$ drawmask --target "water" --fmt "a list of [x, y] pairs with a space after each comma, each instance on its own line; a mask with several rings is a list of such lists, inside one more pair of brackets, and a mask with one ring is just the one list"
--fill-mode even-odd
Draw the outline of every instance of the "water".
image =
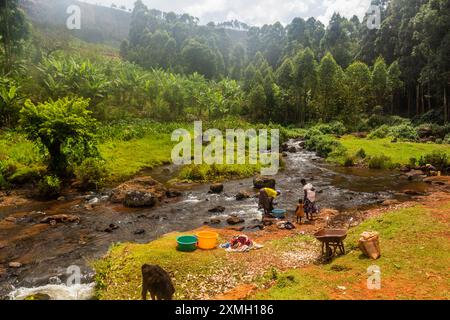
[[64, 284], [60, 284], [56, 285], [51, 284], [43, 286], [30, 288], [26, 288], [22, 287], [14, 290], [10, 293], [9, 292], [8, 298], [12, 300], [23, 300], [29, 297], [34, 295], [39, 294], [47, 295], [52, 300], [90, 300], [94, 295], [95, 283], [89, 283], [87, 284], [79, 284], [68, 286]]
[[[75, 197], [69, 201], [37, 202], [27, 206], [1, 209], [0, 219], [10, 215], [18, 219], [15, 224], [0, 222], [0, 243], [4, 246], [0, 251], [0, 298], [20, 298], [38, 292], [48, 293], [52, 299], [63, 298], [68, 299], [86, 297], [92, 278], [92, 272], [88, 262], [103, 256], [112, 243], [129, 241], [145, 243], [173, 231], [188, 231], [199, 227], [212, 218], [221, 218], [221, 223], [213, 227], [227, 227], [226, 219], [231, 213], [245, 218], [245, 226], [252, 226], [261, 220], [261, 214], [257, 209], [257, 197], [235, 201], [235, 194], [241, 190], [257, 195], [252, 186], [252, 179], [224, 182], [224, 193], [219, 195], [208, 194], [209, 185], [198, 185], [184, 191], [183, 196], [177, 201], [172, 201], [150, 209], [129, 209], [101, 200], [90, 212], [83, 207], [89, 202], [82, 197]], [[376, 204], [386, 199], [396, 197], [396, 192], [406, 189], [424, 190], [424, 184], [413, 184], [406, 180], [399, 178], [398, 172], [351, 168], [337, 168], [325, 163], [311, 152], [302, 151], [285, 158], [286, 168], [276, 176], [277, 188], [283, 191], [277, 202], [279, 207], [292, 212], [303, 193], [300, 182], [302, 178], [312, 182], [318, 191], [318, 203], [321, 208], [333, 208], [344, 212]], [[49, 278], [58, 277], [65, 284], [66, 268], [71, 265], [79, 266], [84, 276], [84, 287], [76, 288], [69, 288], [63, 285], [49, 285]], [[81, 224], [60, 224], [53, 226], [38, 223], [43, 216], [62, 213], [78, 215], [81, 219]], [[177, 168], [172, 165], [165, 168], [158, 168], [154, 176], [165, 176], [165, 182], [176, 174]], [[225, 213], [215, 214], [207, 211], [220, 205], [226, 208]], [[19, 261], [24, 265], [18, 269], [6, 268], [10, 261]], [[110, 233], [104, 231], [112, 223], [120, 227]], [[136, 235], [135, 230], [144, 229], [146, 233]], [[252, 229], [246, 229], [245, 233], [251, 233]], [[2, 263], [6, 271], [2, 274]]]

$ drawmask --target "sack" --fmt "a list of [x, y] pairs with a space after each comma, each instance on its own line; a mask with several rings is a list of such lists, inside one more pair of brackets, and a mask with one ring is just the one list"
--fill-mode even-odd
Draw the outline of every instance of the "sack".
[[381, 252], [379, 242], [379, 236], [378, 232], [365, 232], [361, 234], [361, 238], [359, 240], [359, 247], [362, 252], [367, 256], [372, 259], [376, 260], [377, 259], [381, 256]]

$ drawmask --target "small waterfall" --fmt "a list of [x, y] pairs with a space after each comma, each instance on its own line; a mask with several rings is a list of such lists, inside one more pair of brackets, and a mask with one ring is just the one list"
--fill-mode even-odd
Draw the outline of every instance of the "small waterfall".
[[49, 296], [50, 300], [91, 300], [94, 296], [94, 291], [95, 283], [91, 283], [87, 284], [77, 284], [69, 286], [62, 284], [51, 284], [43, 286], [30, 288], [21, 287], [14, 290], [8, 295], [11, 300], [23, 300], [30, 296], [38, 294], [47, 295]]

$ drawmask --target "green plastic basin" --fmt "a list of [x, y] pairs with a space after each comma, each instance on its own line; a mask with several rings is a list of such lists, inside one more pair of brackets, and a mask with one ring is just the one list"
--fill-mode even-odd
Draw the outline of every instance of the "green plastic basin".
[[191, 252], [196, 250], [197, 248], [197, 244], [198, 240], [196, 236], [187, 235], [185, 236], [181, 236], [177, 237], [177, 244], [178, 242], [177, 250], [185, 252]]

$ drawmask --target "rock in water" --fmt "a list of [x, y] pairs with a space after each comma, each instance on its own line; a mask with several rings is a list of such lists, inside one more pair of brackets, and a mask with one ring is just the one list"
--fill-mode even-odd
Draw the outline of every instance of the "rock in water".
[[212, 184], [210, 187], [210, 193], [213, 193], [218, 194], [222, 192], [223, 192], [224, 188], [223, 184], [219, 183], [215, 183], [217, 184]]
[[212, 218], [210, 221], [211, 224], [220, 224], [221, 222], [221, 220], [217, 218]]
[[56, 215], [48, 216], [42, 219], [41, 219], [40, 223], [48, 223], [52, 225], [54, 225], [57, 223], [80, 223], [80, 217], [76, 216], [77, 215], [62, 214], [58, 214]]
[[239, 201], [250, 198], [250, 194], [244, 191], [239, 191], [241, 192], [238, 192], [236, 196], [236, 200]]
[[276, 185], [276, 181], [275, 179], [270, 177], [258, 176], [253, 179], [253, 184], [254, 188], [258, 189], [265, 188], [272, 188], [274, 189]]
[[232, 215], [234, 216], [230, 216], [227, 220], [227, 223], [231, 225], [234, 225], [239, 224], [244, 222], [246, 221], [242, 218], [235, 215]]
[[151, 207], [155, 205], [157, 201], [157, 199], [154, 194], [150, 192], [134, 191], [128, 191], [125, 196], [124, 202], [123, 202], [125, 206], [134, 208], [141, 207]]
[[139, 177], [131, 180], [120, 185], [112, 190], [110, 197], [110, 201], [114, 203], [124, 203], [127, 193], [133, 191], [138, 191], [144, 193], [152, 193], [158, 200], [162, 200], [166, 193], [166, 189], [162, 184], [155, 180], [151, 177], [147, 176], [148, 177]]
[[209, 210], [208, 211], [212, 213], [221, 213], [225, 211], [226, 209], [226, 208], [222, 206], [218, 206]]
[[166, 192], [166, 197], [169, 198], [174, 198], [178, 197], [182, 195], [182, 192], [175, 190], [169, 190], [167, 191]]

